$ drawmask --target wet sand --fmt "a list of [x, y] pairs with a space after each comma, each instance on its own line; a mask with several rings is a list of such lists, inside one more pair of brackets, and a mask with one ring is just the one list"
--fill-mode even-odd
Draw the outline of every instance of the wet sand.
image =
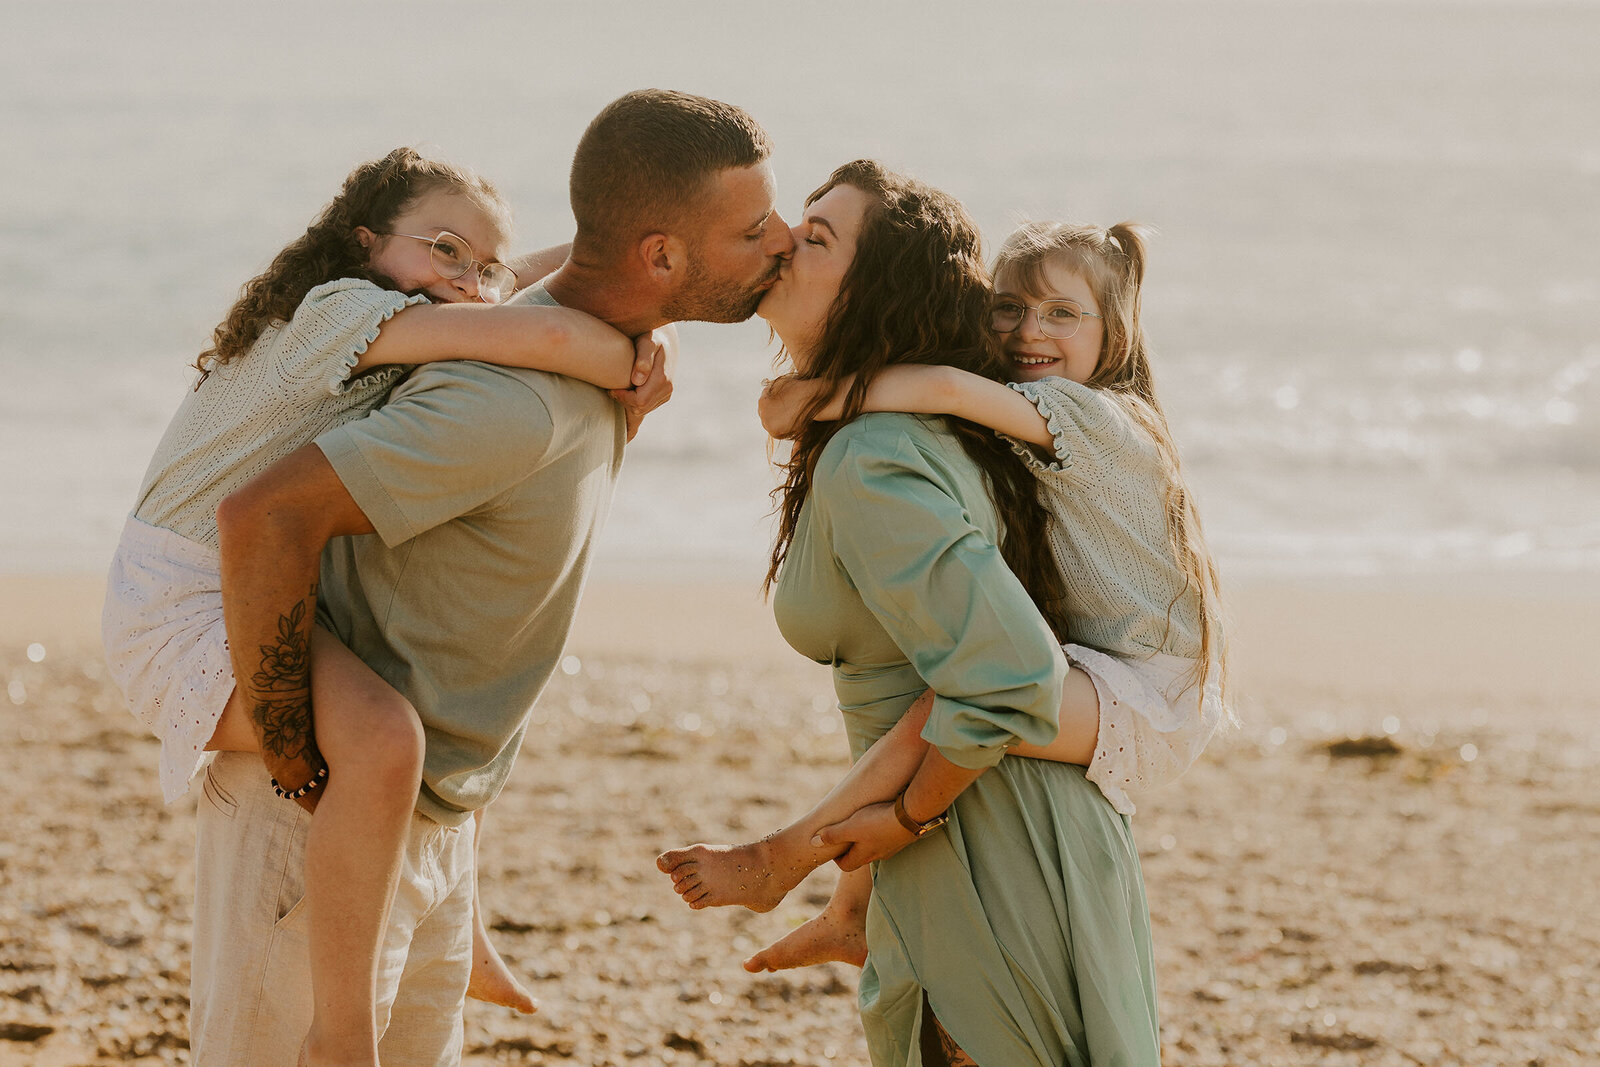
[[[1241, 728], [1218, 742], [1179, 784], [1144, 798], [1135, 823], [1155, 926], [1166, 1064], [1574, 1065], [1600, 1063], [1600, 786], [1599, 586], [1565, 579], [1414, 580], [1256, 585], [1237, 593]], [[832, 886], [832, 871], [819, 871], [771, 914], [687, 911], [651, 864], [659, 849], [692, 841], [752, 839], [797, 814], [843, 770], [846, 748], [824, 668], [794, 658], [749, 588], [706, 584], [605, 585], [592, 588], [566, 664], [541, 702], [511, 783], [491, 813], [482, 891], [503, 951], [543, 1003], [532, 1019], [474, 1002], [467, 1010], [467, 1063], [808, 1065], [865, 1063], [850, 967], [834, 964], [757, 978], [737, 961], [815, 912]], [[185, 1063], [193, 799], [163, 809], [154, 774], [156, 747], [122, 706], [94, 647], [99, 586], [90, 578], [0, 578], [0, 802], [10, 815], [0, 843], [0, 1064]]]

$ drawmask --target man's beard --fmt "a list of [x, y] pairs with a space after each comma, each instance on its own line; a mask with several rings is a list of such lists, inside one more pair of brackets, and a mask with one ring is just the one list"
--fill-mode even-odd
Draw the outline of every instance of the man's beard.
[[692, 258], [689, 263], [685, 283], [664, 306], [662, 312], [670, 321], [702, 321], [720, 323], [744, 322], [753, 315], [765, 294], [763, 286], [775, 276], [776, 269], [753, 286], [713, 280], [706, 271], [702, 262]]

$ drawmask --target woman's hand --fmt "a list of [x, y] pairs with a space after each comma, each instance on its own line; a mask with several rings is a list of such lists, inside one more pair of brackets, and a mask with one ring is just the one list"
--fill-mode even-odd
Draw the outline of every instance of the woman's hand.
[[842, 871], [853, 871], [870, 863], [892, 856], [916, 839], [895, 816], [892, 803], [878, 803], [860, 809], [844, 821], [822, 828], [813, 840], [813, 845], [850, 846], [834, 860]]

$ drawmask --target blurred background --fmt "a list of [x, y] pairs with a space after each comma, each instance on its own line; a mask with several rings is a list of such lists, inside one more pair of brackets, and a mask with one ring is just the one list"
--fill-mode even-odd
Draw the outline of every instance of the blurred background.
[[[192, 377], [188, 366], [243, 283], [315, 215], [354, 164], [402, 143], [425, 144], [496, 179], [516, 209], [520, 246], [556, 243], [571, 235], [565, 180], [572, 147], [592, 114], [623, 91], [653, 84], [720, 97], [746, 106], [773, 134], [781, 211], [792, 213], [836, 163], [871, 154], [964, 200], [993, 247], [1021, 217], [1143, 221], [1158, 228], [1145, 297], [1163, 395], [1219, 559], [1231, 576], [1600, 571], [1600, 65], [1600, 8], [1590, 4], [1341, 2], [1056, 4], [947, 2], [634, 4], [158, 3], [5, 4], [0, 87], [10, 165], [0, 169], [0, 378], [0, 572], [100, 572], [156, 442]], [[767, 547], [769, 471], [753, 403], [775, 348], [758, 322], [686, 328], [678, 391], [630, 450], [596, 575], [757, 576]]]

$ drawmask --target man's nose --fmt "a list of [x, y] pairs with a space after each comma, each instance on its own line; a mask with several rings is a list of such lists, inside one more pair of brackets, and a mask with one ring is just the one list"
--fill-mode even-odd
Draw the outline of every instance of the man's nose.
[[768, 222], [767, 233], [766, 254], [774, 256], [787, 257], [792, 253], [796, 242], [794, 233], [778, 213], [774, 211]]

